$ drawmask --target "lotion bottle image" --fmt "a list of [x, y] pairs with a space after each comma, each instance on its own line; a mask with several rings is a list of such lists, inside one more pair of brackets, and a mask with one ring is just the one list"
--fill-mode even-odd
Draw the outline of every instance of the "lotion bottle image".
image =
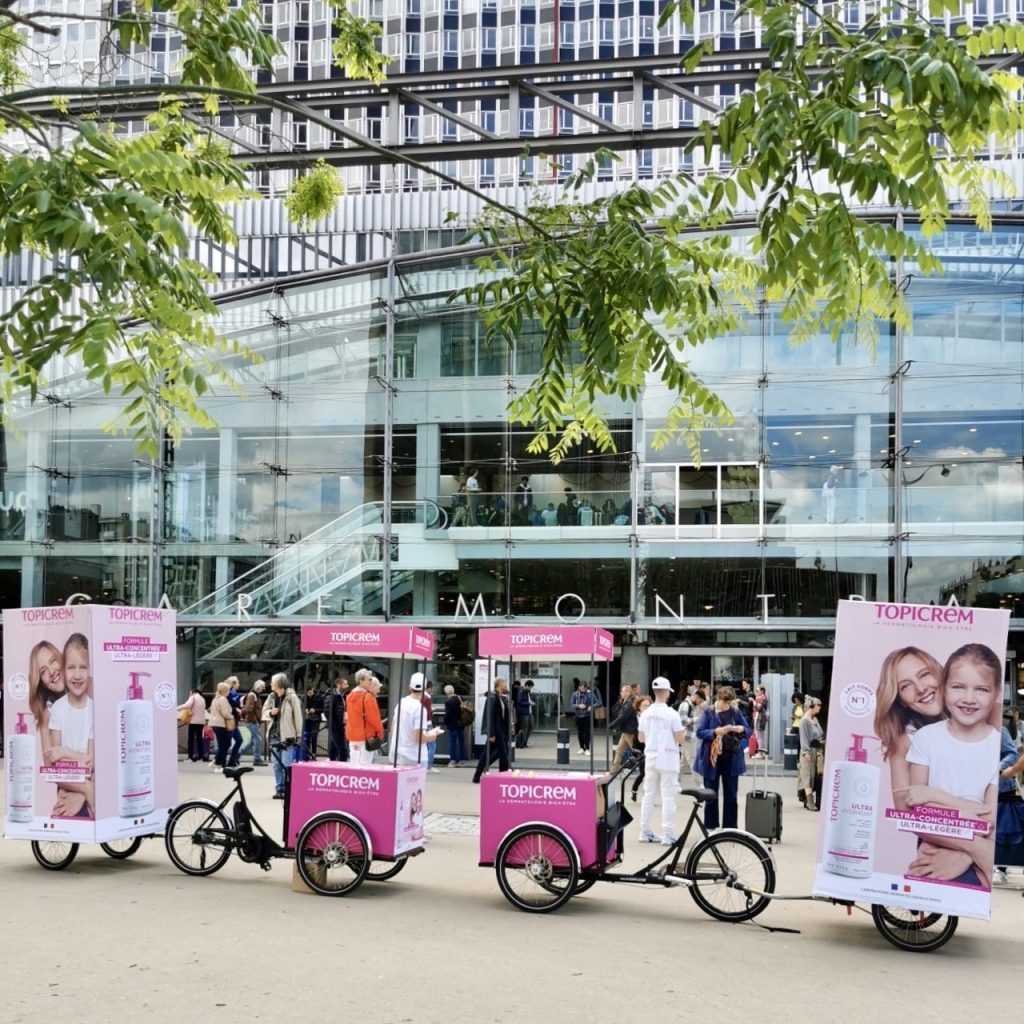
[[13, 822], [31, 822], [33, 818], [33, 792], [35, 779], [36, 751], [35, 737], [29, 733], [26, 718], [28, 714], [20, 711], [17, 715], [16, 733], [8, 740], [7, 761], [7, 818]]
[[853, 878], [864, 878], [872, 875], [875, 844], [876, 822], [880, 773], [879, 768], [867, 762], [867, 752], [863, 746], [864, 736], [852, 734], [853, 745], [847, 749], [844, 761], [834, 762], [829, 766], [823, 781], [822, 803], [826, 816], [823, 868], [830, 873]]
[[153, 703], [145, 698], [140, 678], [151, 674], [143, 672], [131, 672], [126, 700], [117, 705], [118, 749], [119, 816], [134, 817], [152, 812], [155, 806], [153, 765], [154, 761]]

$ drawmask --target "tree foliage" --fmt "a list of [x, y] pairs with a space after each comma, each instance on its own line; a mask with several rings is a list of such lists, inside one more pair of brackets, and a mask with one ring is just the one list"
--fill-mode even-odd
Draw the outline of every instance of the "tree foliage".
[[[20, 70], [20, 56], [30, 44], [29, 32], [54, 33], [53, 23], [33, 4], [20, 14], [18, 0], [0, 5], [0, 135], [8, 147], [0, 151], [0, 256], [32, 250], [52, 262], [53, 270], [28, 285], [18, 300], [0, 314], [0, 396], [6, 411], [19, 388], [34, 396], [46, 386], [45, 369], [57, 354], [79, 363], [92, 381], [123, 398], [123, 410], [112, 427], [132, 430], [142, 450], [155, 455], [162, 429], [176, 439], [190, 425], [213, 426], [201, 400], [212, 378], [226, 380], [223, 355], [243, 349], [218, 337], [211, 322], [215, 310], [206, 293], [213, 277], [202, 265], [186, 257], [189, 224], [212, 242], [230, 246], [235, 239], [227, 204], [249, 194], [244, 169], [220, 137], [185, 114], [184, 100], [201, 99], [210, 115], [227, 99], [238, 109], [255, 95], [253, 68], [269, 68], [281, 47], [263, 31], [257, 0], [159, 0], [137, 0], [121, 14], [93, 17], [122, 52], [173, 24], [182, 41], [183, 58], [179, 80], [156, 88], [161, 100], [142, 135], [118, 135], [98, 112], [75, 113], [89, 97], [109, 101], [138, 90], [135, 86], [28, 87]], [[373, 47], [374, 30], [338, 4], [341, 29], [334, 57], [351, 74], [380, 81], [385, 60]], [[318, 192], [338, 193], [316, 170]], [[49, 101], [51, 109], [39, 114], [39, 100]]]
[[[989, 195], [1010, 184], [984, 157], [991, 142], [1012, 144], [1021, 125], [1020, 79], [1009, 72], [985, 69], [983, 57], [1022, 49], [1024, 26], [1002, 25], [948, 35], [928, 19], [959, 8], [958, 0], [930, 0], [929, 10], [892, 2], [858, 31], [851, 31], [824, 6], [804, 0], [745, 0], [735, 13], [760, 18], [767, 59], [753, 86], [722, 112], [706, 120], [690, 148], [702, 151], [706, 165], [717, 152], [722, 169], [695, 182], [683, 173], [652, 187], [638, 185], [589, 202], [534, 203], [523, 218], [488, 214], [473, 229], [497, 254], [482, 260], [483, 278], [460, 296], [483, 308], [490, 337], [512, 343], [527, 319], [539, 320], [544, 336], [544, 371], [510, 406], [514, 418], [537, 429], [531, 449], [562, 457], [585, 431], [606, 451], [613, 440], [596, 406], [601, 396], [635, 397], [651, 374], [678, 396], [656, 444], [681, 428], [699, 459], [696, 431], [710, 419], [728, 423], [726, 407], [687, 366], [686, 350], [730, 329], [742, 312], [765, 300], [778, 303], [794, 342], [851, 331], [862, 344], [875, 344], [879, 321], [909, 322], [908, 306], [893, 270], [896, 260], [914, 261], [922, 274], [941, 273], [941, 263], [928, 244], [947, 224], [955, 196], [963, 197], [981, 229], [990, 228]], [[901, 211], [920, 223], [920, 233], [866, 217], [869, 204]], [[743, 210], [756, 208], [754, 236], [743, 240], [718, 232]], [[695, 70], [712, 46], [707, 40], [683, 56], [684, 69]], [[695, 12], [682, 0], [669, 0], [662, 21], [677, 13], [690, 24]], [[595, 172], [596, 158], [569, 183], [572, 198]]]

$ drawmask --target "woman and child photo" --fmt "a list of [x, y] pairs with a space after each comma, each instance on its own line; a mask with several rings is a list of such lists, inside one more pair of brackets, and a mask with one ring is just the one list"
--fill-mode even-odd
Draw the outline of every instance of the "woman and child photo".
[[82, 633], [72, 633], [61, 649], [48, 641], [41, 641], [31, 649], [29, 661], [29, 708], [34, 718], [44, 766], [61, 768], [70, 777], [57, 782], [56, 799], [49, 817], [93, 819], [95, 815], [94, 736], [92, 685], [88, 640]]
[[943, 665], [929, 653], [913, 645], [890, 652], [881, 666], [874, 723], [889, 768], [894, 808], [908, 810], [930, 806], [955, 811], [960, 818], [984, 822], [989, 828], [970, 839], [920, 833], [917, 851], [905, 873], [910, 876], [990, 889], [994, 858], [994, 825], [997, 806], [1003, 669], [999, 656], [984, 644], [970, 643], [957, 648]]

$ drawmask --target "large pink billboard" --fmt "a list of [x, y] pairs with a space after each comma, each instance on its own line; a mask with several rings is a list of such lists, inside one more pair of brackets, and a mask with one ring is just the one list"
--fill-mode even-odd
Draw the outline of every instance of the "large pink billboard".
[[355, 657], [399, 657], [404, 655], [427, 661], [433, 660], [435, 640], [434, 633], [415, 627], [395, 625], [351, 625], [340, 623], [336, 624], [310, 624], [301, 626], [300, 649], [305, 652], [332, 653], [343, 654]]
[[511, 627], [482, 628], [479, 632], [479, 656], [551, 661], [594, 658], [609, 661], [614, 658], [614, 644], [612, 634], [606, 630], [588, 626], [517, 626]]
[[1003, 683], [1009, 613], [1003, 610], [844, 601], [839, 606], [824, 759], [815, 894], [983, 919], [990, 917]]
[[162, 831], [169, 810], [177, 801], [177, 750], [175, 614], [172, 610], [118, 606], [79, 605], [4, 611], [5, 723], [7, 791], [4, 835], [9, 838], [102, 842]]

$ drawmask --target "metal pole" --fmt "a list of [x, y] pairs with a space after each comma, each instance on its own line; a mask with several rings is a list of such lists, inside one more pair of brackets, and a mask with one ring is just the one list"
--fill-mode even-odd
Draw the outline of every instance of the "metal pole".
[[384, 413], [384, 469], [382, 523], [383, 542], [382, 561], [382, 613], [385, 621], [390, 621], [391, 613], [391, 540], [392, 528], [394, 387], [393, 382], [394, 334], [395, 262], [393, 255], [388, 264], [387, 283], [388, 296], [385, 305], [385, 345], [383, 374], [381, 380], [384, 391], [385, 408]]

